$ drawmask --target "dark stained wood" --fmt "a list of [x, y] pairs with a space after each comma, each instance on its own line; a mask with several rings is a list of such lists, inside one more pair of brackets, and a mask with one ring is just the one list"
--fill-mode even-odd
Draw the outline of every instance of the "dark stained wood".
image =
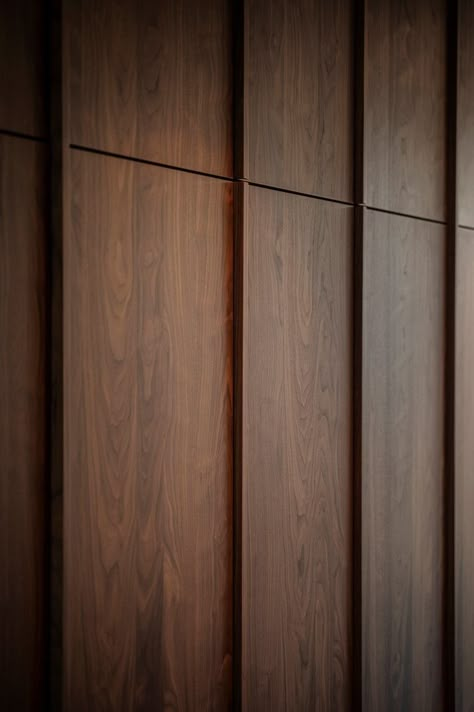
[[71, 230], [65, 241], [65, 599], [65, 702], [67, 710], [227, 709], [230, 703], [232, 664], [232, 233], [231, 186], [225, 182], [91, 154], [72, 151]]
[[459, 6], [459, 35], [458, 60], [459, 64], [458, 99], [458, 198], [459, 221], [461, 225], [474, 227], [474, 69], [474, 3], [470, 0], [458, 0]]
[[1, 2], [0, 7], [0, 129], [18, 132], [38, 137], [47, 136], [47, 103], [45, 79], [47, 48], [46, 43], [46, 0], [16, 0], [12, 2]]
[[72, 143], [225, 176], [232, 176], [232, 78], [231, 3], [226, 0], [178, 0], [171, 2], [156, 2], [152, 0], [68, 0], [66, 14], [69, 39], [68, 69], [70, 73], [70, 133]]
[[434, 712], [442, 708], [443, 465], [443, 428], [445, 231], [443, 227], [422, 221], [368, 211], [366, 217], [363, 278], [362, 489], [363, 711]]
[[233, 660], [233, 685], [232, 710], [241, 710], [242, 676], [242, 459], [243, 379], [244, 287], [244, 270], [246, 223], [248, 216], [248, 183], [236, 182], [234, 186], [234, 235], [233, 280], [234, 301], [233, 320], [233, 496]]
[[2, 571], [0, 578], [0, 709], [33, 712], [40, 709], [43, 686], [44, 542], [45, 464], [45, 252], [46, 245], [45, 210], [46, 151], [40, 143], [2, 136], [0, 140], [0, 459], [0, 556]]
[[341, 0], [299, 0], [291, 3], [284, 0], [246, 0], [246, 47], [244, 60], [246, 105], [244, 114], [245, 132], [244, 176], [252, 181], [349, 201], [353, 199], [353, 50], [352, 3]]
[[445, 0], [383, 0], [367, 0], [366, 11], [365, 65], [366, 69], [365, 102], [365, 202], [372, 207], [441, 220], [446, 219], [445, 166], [446, 124], [446, 19]]
[[248, 227], [244, 248], [243, 404], [242, 585], [243, 614], [242, 692], [243, 710], [351, 710], [351, 568], [352, 544], [351, 429], [351, 395], [352, 209], [311, 199], [258, 188], [249, 188]]
[[474, 419], [474, 387], [472, 375], [472, 366], [474, 362], [474, 231], [458, 230], [456, 329], [456, 363], [455, 448], [456, 498], [455, 512], [456, 532], [455, 548], [456, 570], [456, 712], [470, 712], [474, 707], [474, 612], [472, 603], [474, 599], [474, 541], [472, 524], [474, 507], [474, 483], [473, 479], [474, 445], [472, 426]]

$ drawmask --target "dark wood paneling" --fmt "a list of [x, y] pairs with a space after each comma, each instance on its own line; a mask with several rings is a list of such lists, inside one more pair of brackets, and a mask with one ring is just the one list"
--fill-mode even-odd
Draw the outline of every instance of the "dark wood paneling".
[[456, 497], [456, 541], [455, 545], [456, 565], [456, 712], [470, 712], [474, 707], [474, 613], [472, 604], [474, 599], [474, 543], [472, 522], [474, 509], [474, 482], [473, 478], [474, 442], [472, 427], [474, 420], [474, 386], [472, 376], [472, 366], [474, 359], [474, 231], [458, 230], [456, 329], [456, 401], [455, 420], [456, 426], [455, 447]]
[[243, 709], [248, 710], [350, 710], [351, 584], [352, 525], [351, 450], [351, 298], [352, 210], [312, 199], [250, 187], [246, 242], [244, 250], [243, 417], [242, 573], [243, 629]]
[[367, 0], [366, 11], [365, 65], [366, 69], [365, 96], [365, 147], [366, 179], [365, 202], [373, 207], [441, 220], [446, 218], [445, 171], [446, 119], [446, 13], [444, 0], [385, 0]]
[[227, 0], [178, 0], [174, 2], [115, 0], [68, 0], [67, 20], [70, 48], [69, 54], [71, 139], [73, 143], [226, 176], [232, 176], [232, 72], [231, 3]]
[[1, 710], [35, 711], [41, 708], [41, 693], [43, 684], [44, 544], [45, 446], [45, 245], [46, 236], [44, 216], [45, 202], [46, 156], [43, 146], [35, 142], [0, 136], [0, 463], [1, 478], [0, 495], [0, 556], [2, 571], [0, 578], [0, 706]]
[[445, 233], [443, 227], [416, 220], [367, 211], [364, 241], [363, 293], [362, 474], [363, 711], [434, 711], [442, 709], [442, 650], [443, 470], [444, 282]]
[[12, 2], [1, 2], [0, 7], [0, 129], [14, 131], [40, 137], [46, 136], [46, 116], [45, 73], [47, 52], [46, 39], [46, 3], [42, 0], [16, 0]]
[[474, 227], [474, 68], [474, 3], [470, 0], [459, 0], [459, 36], [458, 60], [459, 64], [458, 99], [458, 199], [459, 221], [462, 225]]
[[71, 231], [65, 243], [65, 691], [67, 710], [227, 709], [231, 692], [232, 566], [232, 371], [232, 233], [231, 186], [223, 182], [159, 168], [72, 151]]
[[246, 18], [245, 85], [246, 105], [244, 114], [245, 130], [245, 176], [252, 181], [350, 201], [353, 197], [353, 38], [351, 3], [340, 0], [300, 0], [290, 3], [285, 1], [247, 0]]

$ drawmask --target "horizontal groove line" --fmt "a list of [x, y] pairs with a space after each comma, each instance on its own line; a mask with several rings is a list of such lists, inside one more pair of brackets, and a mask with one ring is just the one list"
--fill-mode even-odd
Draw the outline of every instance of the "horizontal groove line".
[[474, 226], [471, 226], [462, 224], [458, 224], [458, 228], [471, 231], [474, 231]]
[[364, 204], [360, 207], [364, 207], [368, 210], [379, 213], [412, 219], [440, 225], [447, 226], [447, 221], [438, 220], [433, 218], [429, 218], [421, 216], [380, 208], [378, 208]]
[[[142, 158], [135, 157], [76, 144], [69, 144], [70, 149], [128, 161], [144, 165], [148, 165], [227, 182], [238, 183], [245, 183], [253, 187], [284, 193], [326, 202], [348, 207], [362, 207], [375, 212], [418, 220], [435, 224], [443, 225], [447, 225], [446, 221], [439, 220], [386, 209], [378, 208], [361, 203], [357, 203], [315, 194], [303, 192], [287, 188], [257, 182], [246, 179], [223, 176], [206, 172]], [[459, 227], [474, 230], [474, 227], [460, 225]], [[32, 139], [45, 141], [45, 139]], [[25, 135], [24, 138], [32, 138]], [[0, 129], [0, 133], [9, 133], [3, 132]]]
[[23, 139], [27, 140], [41, 143], [46, 144], [49, 142], [47, 138], [38, 136], [34, 136], [29, 134], [6, 129], [0, 129], [0, 135], [14, 138]]
[[227, 182], [234, 182], [233, 178], [222, 176], [193, 169], [182, 167], [142, 158], [135, 157], [85, 146], [74, 144], [69, 144], [70, 149], [104, 156], [128, 161], [140, 164], [153, 166], [176, 171], [214, 179]]
[[272, 185], [254, 182], [255, 181], [242, 181], [247, 182], [250, 186], [284, 193], [313, 199], [345, 206], [348, 207], [354, 207], [354, 202], [345, 201], [340, 199], [330, 198], [326, 196], [303, 192], [295, 190]]

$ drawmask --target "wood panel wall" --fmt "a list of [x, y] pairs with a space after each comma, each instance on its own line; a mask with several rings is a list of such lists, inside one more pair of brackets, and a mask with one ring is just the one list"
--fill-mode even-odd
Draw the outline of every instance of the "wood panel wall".
[[471, 515], [474, 502], [474, 490], [472, 474], [472, 466], [474, 451], [471, 427], [474, 414], [474, 392], [470, 370], [474, 352], [473, 326], [474, 322], [474, 232], [466, 229], [460, 229], [458, 237], [458, 261], [456, 320], [457, 328], [456, 341], [457, 345], [456, 360], [456, 471], [456, 639], [456, 709], [460, 712], [466, 712], [474, 706], [474, 618], [471, 604], [474, 596], [474, 561], [473, 540], [471, 528]]
[[46, 165], [46, 148], [38, 142], [0, 135], [0, 398], [0, 451], [1, 473], [0, 502], [0, 552], [2, 567], [0, 590], [0, 708], [7, 710], [36, 710], [40, 708], [43, 690], [44, 644], [44, 605], [45, 525], [44, 502], [45, 481], [46, 353], [45, 307], [46, 277], [46, 230], [44, 216]]
[[458, 182], [459, 224], [469, 227], [474, 227], [474, 78], [472, 69], [474, 62], [474, 38], [473, 34], [474, 20], [474, 4], [468, 0], [459, 0], [458, 76]]
[[[472, 635], [470, 380], [472, 314], [474, 14], [469, 0], [360, 0], [257, 0], [154, 3], [149, 0], [60, 0], [47, 5], [23, 0], [0, 10], [1, 358], [2, 363], [0, 532], [5, 574], [1, 592], [0, 706], [22, 710], [48, 708], [43, 670], [52, 669], [55, 710], [261, 710], [468, 711], [474, 705]], [[45, 569], [58, 564], [45, 533], [51, 512], [43, 497], [51, 478], [63, 513], [64, 564], [52, 609], [64, 608], [64, 635], [58, 662], [48, 658], [44, 612]], [[48, 187], [49, 119], [55, 127], [52, 193]], [[56, 228], [50, 243], [49, 213]]]
[[291, 3], [285, 1], [245, 0], [244, 109], [243, 176], [253, 182], [348, 201], [352, 200], [353, 182], [353, 20], [352, 3], [341, 0], [301, 0]]
[[0, 129], [44, 138], [48, 135], [47, 104], [46, 96], [47, 86], [47, 18], [46, 14], [47, 6], [46, 0], [19, 0], [13, 3], [3, 2], [0, 12]]
[[407, 3], [400, 0], [366, 0], [364, 51], [365, 55], [364, 96], [365, 111], [364, 136], [365, 170], [365, 185], [364, 202], [371, 207], [427, 218], [446, 220], [446, 89], [447, 79], [446, 34], [447, 11], [444, 0], [417, 0]]
[[65, 700], [66, 709], [227, 709], [231, 692], [231, 669], [232, 429], [232, 235], [230, 185], [221, 181], [76, 151], [72, 155], [71, 231], [65, 254]]
[[176, 2], [164, 2], [120, 0], [64, 0], [69, 41], [67, 46], [69, 81], [66, 89], [70, 97], [70, 143], [128, 156], [225, 176], [232, 176], [232, 6], [228, 0], [180, 0]]
[[243, 562], [242, 573], [242, 706], [244, 710], [350, 709], [352, 502], [351, 467], [351, 333], [352, 257], [352, 208], [259, 188], [249, 188], [246, 244], [243, 358], [244, 386], [243, 396], [242, 521]]
[[2, 3], [0, 9], [0, 562], [0, 709], [33, 712], [44, 708], [47, 630], [45, 598], [47, 550], [46, 542], [47, 440], [47, 334], [48, 168], [46, 78], [47, 50], [46, 38], [47, 30], [45, 3], [32, 0], [20, 0], [16, 3]]
[[442, 630], [443, 602], [443, 543], [444, 291], [444, 227], [418, 220], [368, 210], [365, 220], [363, 251], [362, 452], [362, 570], [363, 710], [443, 710]]

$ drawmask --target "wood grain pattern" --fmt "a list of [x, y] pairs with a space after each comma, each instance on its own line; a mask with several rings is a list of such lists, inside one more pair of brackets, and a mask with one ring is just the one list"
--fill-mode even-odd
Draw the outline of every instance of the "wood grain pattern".
[[46, 155], [43, 146], [37, 143], [3, 136], [0, 140], [0, 470], [0, 556], [2, 571], [0, 578], [0, 706], [1, 710], [35, 711], [41, 709], [41, 693], [43, 688], [44, 540], [45, 468], [45, 270], [46, 234], [44, 216], [45, 207]]
[[173, 2], [155, 2], [151, 0], [67, 0], [67, 19], [70, 41], [69, 55], [71, 139], [72, 143], [225, 176], [232, 176], [232, 67], [231, 6], [227, 0], [177, 0]]
[[458, 124], [457, 128], [458, 146], [458, 211], [459, 224], [474, 227], [474, 70], [474, 3], [470, 0], [458, 0], [459, 29], [458, 36]]
[[472, 425], [474, 417], [474, 391], [472, 377], [472, 365], [474, 361], [474, 279], [474, 232], [467, 230], [459, 230], [457, 244], [456, 352], [455, 462], [456, 482], [456, 498], [455, 511], [456, 537], [455, 544], [456, 566], [456, 712], [471, 712], [474, 708], [474, 614], [472, 604], [474, 597], [474, 545], [472, 523], [474, 500], [473, 464], [474, 460], [474, 439], [472, 435]]
[[248, 227], [244, 257], [243, 465], [242, 526], [243, 628], [242, 697], [244, 710], [350, 710], [351, 644], [351, 411], [351, 298], [352, 210], [312, 199], [250, 187], [248, 205]]
[[445, 0], [385, 0], [367, 0], [366, 9], [365, 63], [366, 69], [365, 92], [365, 201], [369, 206], [439, 220], [446, 219], [445, 159], [446, 133], [446, 17]]
[[229, 708], [231, 689], [232, 581], [232, 233], [231, 186], [225, 182], [90, 154], [72, 151], [71, 232], [65, 243], [65, 686], [66, 710], [220, 710]]
[[442, 650], [443, 480], [444, 272], [445, 236], [444, 227], [416, 220], [367, 211], [364, 240], [363, 301], [362, 532], [362, 571], [363, 711], [435, 712], [442, 709]]
[[46, 97], [45, 77], [47, 52], [46, 31], [46, 3], [42, 0], [15, 0], [15, 2], [1, 2], [0, 10], [0, 129], [19, 132], [38, 137], [45, 137], [47, 130]]
[[283, 0], [247, 0], [246, 18], [245, 89], [246, 96], [245, 119], [245, 176], [252, 181], [349, 201], [353, 199], [353, 56], [352, 4], [341, 0], [300, 0], [290, 3]]

